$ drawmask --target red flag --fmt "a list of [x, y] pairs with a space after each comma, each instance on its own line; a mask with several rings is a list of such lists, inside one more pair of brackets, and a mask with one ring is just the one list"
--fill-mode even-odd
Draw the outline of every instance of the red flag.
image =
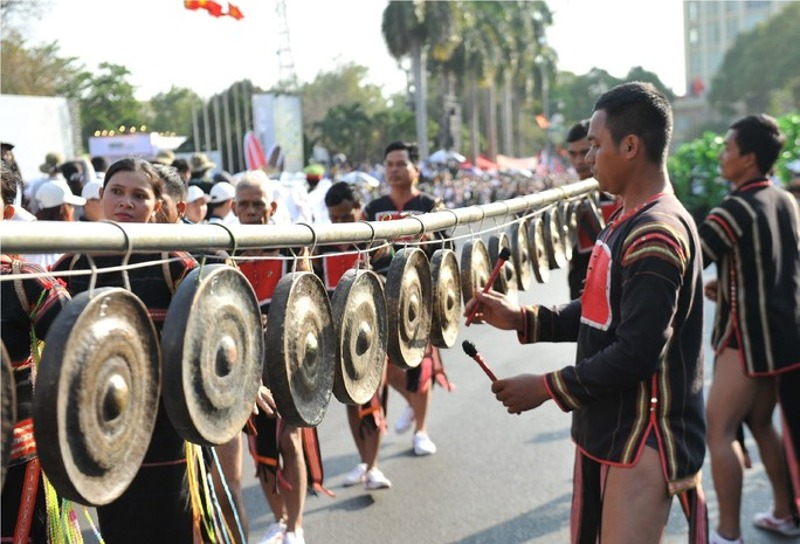
[[184, 5], [186, 9], [194, 10], [203, 9], [207, 11], [212, 17], [220, 17], [224, 15], [222, 6], [218, 3], [212, 0], [184, 0]]
[[228, 13], [226, 14], [237, 20], [240, 20], [245, 17], [238, 7], [234, 5], [229, 2], [228, 5]]
[[207, 10], [210, 15], [214, 17], [220, 17], [224, 15], [222, 6], [218, 3], [211, 0], [207, 0], [203, 2], [202, 7]]

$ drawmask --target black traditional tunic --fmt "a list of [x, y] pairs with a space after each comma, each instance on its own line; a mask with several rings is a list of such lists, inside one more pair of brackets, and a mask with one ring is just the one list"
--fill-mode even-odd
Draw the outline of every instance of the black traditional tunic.
[[599, 462], [622, 467], [635, 465], [648, 437], [654, 432], [671, 493], [678, 493], [694, 486], [705, 455], [702, 347], [702, 284], [699, 246], [694, 221], [673, 195], [660, 194], [624, 217], [618, 211], [596, 241], [582, 298], [556, 308], [533, 307], [525, 309], [525, 330], [520, 333], [521, 342], [578, 341], [577, 363], [546, 375], [546, 386], [562, 410], [573, 412], [572, 436], [581, 453]]
[[699, 229], [705, 267], [716, 262], [718, 279], [716, 320], [712, 341], [718, 353], [733, 340], [742, 354], [744, 369], [750, 376], [771, 375], [800, 368], [800, 258], [798, 232], [799, 227], [797, 202], [791, 194], [774, 186], [767, 179], [757, 179], [745, 183], [725, 198], [718, 207], [712, 209]]

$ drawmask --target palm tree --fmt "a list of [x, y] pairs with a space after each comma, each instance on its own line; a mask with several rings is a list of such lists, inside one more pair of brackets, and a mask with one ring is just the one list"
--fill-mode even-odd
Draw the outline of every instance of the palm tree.
[[428, 152], [425, 58], [429, 48], [436, 60], [443, 61], [450, 56], [459, 42], [457, 26], [457, 3], [449, 2], [438, 2], [390, 0], [383, 14], [382, 33], [390, 54], [399, 62], [404, 56], [410, 56], [414, 78], [414, 91], [417, 140], [421, 159], [427, 158]]

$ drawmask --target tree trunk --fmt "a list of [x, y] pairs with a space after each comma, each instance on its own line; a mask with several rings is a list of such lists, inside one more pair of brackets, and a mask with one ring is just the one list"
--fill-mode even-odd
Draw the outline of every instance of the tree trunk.
[[415, 89], [415, 116], [416, 124], [417, 142], [420, 158], [420, 162], [426, 160], [429, 154], [428, 148], [427, 131], [426, 90], [426, 76], [424, 68], [424, 63], [423, 52], [419, 43], [415, 42], [412, 48], [412, 67], [414, 75]]
[[511, 84], [510, 77], [506, 75], [503, 88], [502, 118], [503, 136], [503, 154], [514, 156], [513, 135], [512, 102], [511, 91]]
[[480, 152], [479, 145], [479, 116], [478, 83], [474, 76], [471, 81], [470, 88], [470, 132], [472, 157], [471, 158], [473, 166], [477, 166], [477, 160]]
[[487, 89], [487, 136], [488, 140], [487, 151], [488, 158], [492, 161], [496, 161], [498, 139], [497, 134], [496, 96], [495, 86], [493, 81], [490, 81]]

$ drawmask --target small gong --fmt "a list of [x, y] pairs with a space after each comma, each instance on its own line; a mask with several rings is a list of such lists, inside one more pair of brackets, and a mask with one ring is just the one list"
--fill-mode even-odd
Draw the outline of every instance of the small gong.
[[336, 356], [336, 339], [332, 320], [331, 305], [325, 288], [320, 278], [312, 272], [295, 272], [283, 276], [278, 282], [270, 305], [265, 340], [264, 381], [271, 389], [280, 415], [289, 424], [300, 427], [313, 427], [321, 423], [329, 405], [335, 376]]
[[528, 228], [525, 221], [518, 221], [512, 225], [509, 231], [510, 244], [512, 257], [516, 272], [517, 286], [519, 290], [525, 290], [530, 287], [531, 279], [531, 260], [529, 248]]
[[33, 397], [34, 433], [42, 468], [61, 497], [89, 505], [104, 505], [119, 497], [127, 488], [137, 473], [149, 446], [157, 415], [161, 380], [161, 356], [156, 331], [146, 307], [134, 294], [122, 288], [106, 287], [80, 293], [71, 300], [53, 321], [46, 337]]
[[534, 275], [538, 283], [546, 283], [549, 279], [549, 274], [550, 266], [547, 254], [544, 227], [542, 216], [538, 215], [531, 218], [528, 224], [529, 250]]
[[443, 248], [435, 251], [431, 260], [431, 270], [433, 286], [433, 305], [431, 335], [431, 341], [434, 346], [442, 348], [452, 347], [456, 341], [460, 324], [462, 303], [459, 266], [455, 251]]
[[0, 343], [1, 367], [2, 376], [0, 376], [0, 388], [2, 388], [2, 399], [0, 399], [1, 421], [0, 456], [1, 463], [0, 470], [0, 490], [3, 484], [7, 467], [8, 467], [13, 437], [13, 430], [16, 423], [16, 387], [13, 369], [9, 356], [4, 344]]
[[547, 253], [550, 269], [560, 269], [565, 267], [567, 263], [565, 249], [565, 243], [561, 221], [561, 215], [557, 209], [549, 208], [542, 213], [542, 222], [544, 227], [545, 249]]
[[416, 368], [421, 362], [431, 333], [432, 317], [432, 280], [430, 264], [423, 250], [416, 247], [407, 247], [398, 251], [392, 259], [387, 275], [385, 290], [387, 302], [388, 330], [388, 354], [391, 363], [402, 368]]
[[334, 291], [331, 302], [333, 321], [337, 343], [338, 352], [333, 385], [333, 394], [342, 403], [356, 405], [366, 404], [372, 398], [380, 385], [385, 367], [388, 341], [387, 328], [387, 305], [381, 280], [373, 271], [349, 269], [341, 277]]
[[[493, 285], [493, 289], [504, 294], [517, 291], [517, 279], [514, 264], [512, 260], [505, 261], [496, 277]], [[496, 266], [500, 253], [504, 248], [509, 250], [509, 255], [511, 251], [510, 241], [505, 232], [499, 232], [490, 236], [488, 250], [492, 270]]]
[[478, 238], [465, 243], [462, 249], [461, 262], [461, 283], [463, 300], [466, 302], [472, 299], [475, 291], [482, 290], [490, 278], [492, 267], [488, 251], [485, 244], [482, 239]]
[[562, 243], [564, 254], [566, 261], [571, 261], [573, 248], [572, 231], [570, 223], [571, 219], [571, 202], [567, 200], [563, 200], [558, 203], [559, 221], [561, 229]]
[[161, 344], [164, 363], [163, 376], [164, 403], [172, 424], [183, 438], [191, 442], [209, 446], [223, 444], [238, 436], [251, 414], [261, 380], [264, 352], [264, 345], [258, 301], [250, 283], [241, 271], [225, 264], [213, 264], [193, 269], [182, 282], [174, 294], [163, 325]]

